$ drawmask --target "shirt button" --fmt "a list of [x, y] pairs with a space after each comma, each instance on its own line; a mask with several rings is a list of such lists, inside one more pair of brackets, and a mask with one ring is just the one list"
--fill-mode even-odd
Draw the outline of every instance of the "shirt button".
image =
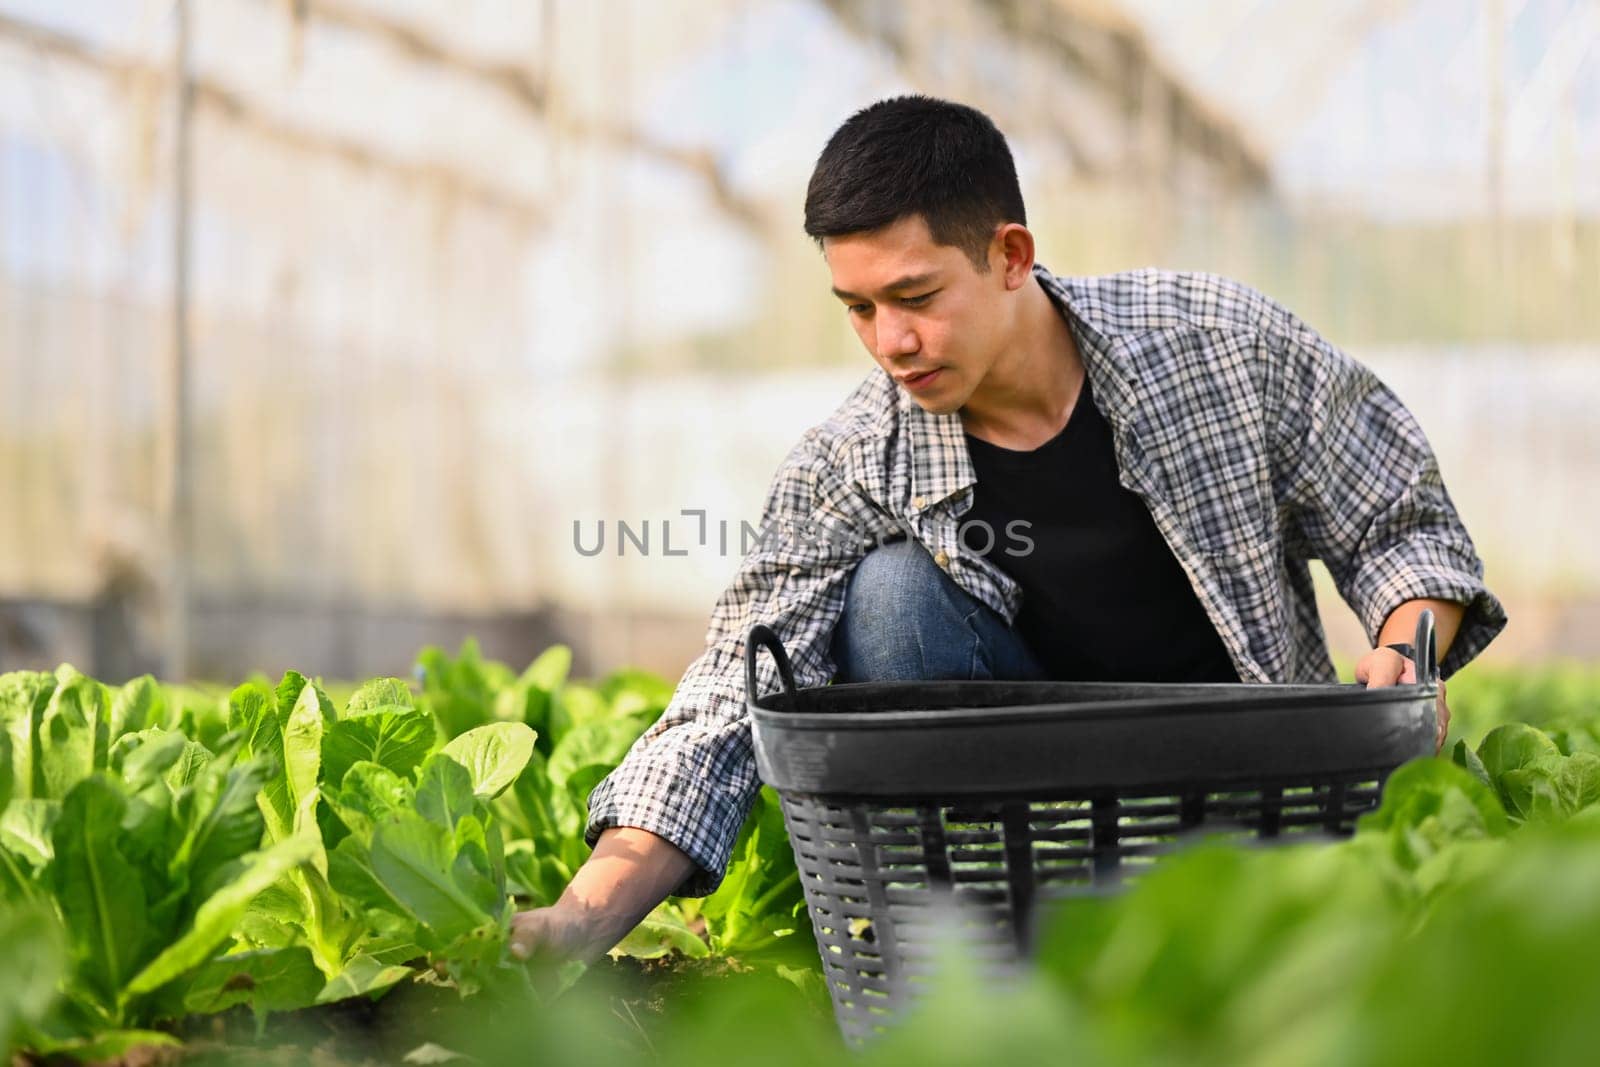
[[947, 568], [951, 558], [942, 550], [935, 555], [934, 559], [937, 565], [942, 568]]
[[925, 498], [919, 496], [914, 498], [912, 502], [914, 507], [920, 510], [925, 506]]

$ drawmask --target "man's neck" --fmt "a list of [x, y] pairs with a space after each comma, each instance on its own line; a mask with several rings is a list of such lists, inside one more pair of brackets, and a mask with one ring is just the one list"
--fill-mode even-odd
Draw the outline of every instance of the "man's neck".
[[1067, 322], [1035, 278], [1034, 284], [1025, 288], [1016, 336], [960, 412], [966, 432], [997, 446], [1023, 451], [1035, 450], [1055, 437], [1067, 425], [1082, 389], [1085, 367]]

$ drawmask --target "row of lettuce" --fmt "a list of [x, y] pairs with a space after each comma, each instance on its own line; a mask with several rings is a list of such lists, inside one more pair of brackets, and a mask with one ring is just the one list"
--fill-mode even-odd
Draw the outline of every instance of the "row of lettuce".
[[[553, 903], [589, 852], [582, 838], [588, 793], [664, 708], [672, 688], [654, 675], [624, 670], [593, 686], [568, 680], [570, 652], [554, 646], [521, 673], [480, 657], [470, 642], [456, 658], [431, 648], [418, 659], [416, 686], [393, 677], [328, 689], [292, 671], [275, 686], [260, 678], [226, 692], [160, 685], [148, 676], [111, 688], [71, 668], [0, 675], [0, 937], [12, 965], [0, 977], [0, 1036], [10, 1048], [95, 1059], [141, 1045], [177, 1044], [168, 1029], [182, 1018], [247, 1005], [260, 1015], [379, 995], [406, 982], [450, 986], [463, 995], [530, 996], [528, 969], [508, 955], [508, 932], [515, 909]], [[809, 929], [774, 797], [763, 796], [743, 832], [724, 888], [710, 898], [663, 904], [618, 950], [637, 956], [722, 954], [757, 958], [789, 937], [805, 959]]]
[[[356, 687], [322, 687], [292, 673], [275, 686], [259, 678], [227, 693], [158, 685], [147, 678], [110, 689], [71, 670], [0, 675], [0, 938], [11, 966], [0, 970], [0, 1035], [11, 1048], [96, 1059], [136, 1045], [170, 1043], [177, 1022], [241, 1007], [264, 1019], [304, 1008], [433, 989], [459, 1010], [438, 1020], [423, 1057], [497, 1063], [538, 1048], [545, 1062], [703, 1063], [709, 1056], [799, 1064], [843, 1054], [829, 1017], [815, 1010], [815, 955], [777, 805], [765, 794], [746, 826], [724, 887], [711, 899], [666, 903], [620, 948], [624, 953], [770, 959], [782, 965], [722, 974], [652, 1023], [581, 986], [551, 1001], [507, 954], [507, 929], [515, 908], [552, 902], [588, 852], [581, 839], [586, 795], [671, 697], [663, 680], [628, 670], [591, 686], [569, 680], [567, 650], [551, 649], [520, 674], [466, 647], [458, 657], [426, 650], [413, 684], [385, 678]], [[1389, 778], [1381, 806], [1346, 843], [1265, 849], [1202, 845], [1169, 859], [1123, 896], [1063, 903], [1046, 919], [1038, 967], [1007, 980], [973, 969], [957, 950], [919, 1010], [866, 1051], [869, 1063], [987, 1063], [999, 1058], [1117, 1064], [1320, 1064], [1588, 1062], [1600, 1036], [1600, 724], [1600, 674], [1586, 668], [1475, 673], [1450, 682], [1450, 701], [1467, 735], [1446, 757], [1412, 762]]]

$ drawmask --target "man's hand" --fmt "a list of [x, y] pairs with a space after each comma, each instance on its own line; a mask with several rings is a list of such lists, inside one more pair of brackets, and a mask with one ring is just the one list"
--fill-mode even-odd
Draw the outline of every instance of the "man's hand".
[[607, 946], [597, 944], [595, 923], [569, 906], [557, 905], [519, 912], [513, 917], [510, 948], [512, 955], [520, 959], [547, 959], [557, 962], [574, 960], [589, 964], [598, 960], [607, 950]]
[[516, 957], [595, 962], [637, 925], [694, 871], [695, 865], [688, 855], [662, 837], [640, 828], [614, 826], [603, 830], [589, 859], [580, 868], [555, 905], [518, 913], [513, 917], [510, 950]]
[[[1396, 650], [1384, 647], [1375, 649], [1365, 655], [1356, 665], [1355, 676], [1357, 681], [1365, 684], [1367, 688], [1378, 688], [1400, 684], [1413, 684], [1417, 681], [1415, 664]], [[1436, 753], [1441, 752], [1448, 732], [1450, 713], [1446, 701], [1446, 687], [1442, 678], [1438, 684], [1436, 742]]]

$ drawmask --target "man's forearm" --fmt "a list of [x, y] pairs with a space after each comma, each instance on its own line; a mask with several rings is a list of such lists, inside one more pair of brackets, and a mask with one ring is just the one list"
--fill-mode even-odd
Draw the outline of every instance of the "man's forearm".
[[589, 955], [598, 958], [623, 938], [694, 871], [695, 864], [684, 851], [658, 835], [636, 827], [610, 827], [602, 832], [591, 855], [575, 875], [555, 907], [564, 911], [590, 931]]
[[1382, 626], [1377, 643], [1379, 647], [1394, 643], [1410, 643], [1414, 639], [1417, 619], [1424, 609], [1433, 611], [1438, 661], [1443, 662], [1446, 653], [1457, 633], [1464, 615], [1465, 606], [1457, 602], [1427, 599], [1415, 599], [1403, 603], [1393, 610]]

